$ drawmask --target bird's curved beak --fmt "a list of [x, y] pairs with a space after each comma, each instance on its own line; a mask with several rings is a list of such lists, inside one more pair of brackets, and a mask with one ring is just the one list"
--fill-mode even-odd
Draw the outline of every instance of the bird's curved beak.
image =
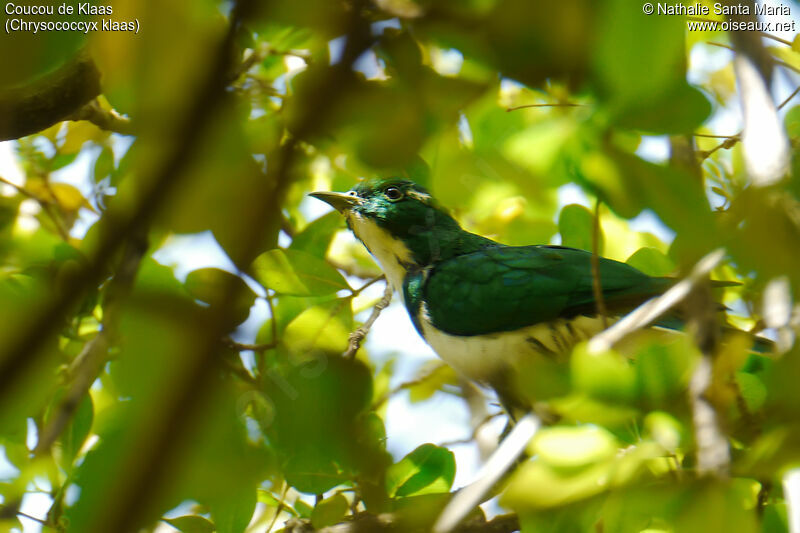
[[327, 192], [321, 191], [309, 193], [309, 196], [322, 200], [341, 212], [348, 210], [355, 206], [360, 204], [362, 200], [360, 197], [351, 195], [346, 193], [336, 192]]

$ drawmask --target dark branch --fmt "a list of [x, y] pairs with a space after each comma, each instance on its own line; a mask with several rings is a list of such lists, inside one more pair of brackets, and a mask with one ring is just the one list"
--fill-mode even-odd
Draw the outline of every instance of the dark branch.
[[0, 92], [0, 141], [15, 139], [41, 131], [60, 121], [64, 120], [100, 94], [100, 74], [91, 58], [85, 52], [81, 52], [74, 59], [52, 73], [33, 83], [22, 87]]

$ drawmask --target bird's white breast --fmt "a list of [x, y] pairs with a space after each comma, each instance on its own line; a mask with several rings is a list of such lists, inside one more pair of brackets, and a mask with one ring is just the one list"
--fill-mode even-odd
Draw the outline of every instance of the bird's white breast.
[[419, 317], [425, 339], [442, 359], [467, 378], [484, 383], [506, 372], [529, 357], [540, 357], [557, 358], [563, 355], [579, 342], [588, 339], [603, 328], [602, 319], [582, 316], [571, 319], [561, 319], [553, 322], [538, 324], [514, 331], [472, 336], [461, 336], [451, 335], [434, 327], [423, 304]]

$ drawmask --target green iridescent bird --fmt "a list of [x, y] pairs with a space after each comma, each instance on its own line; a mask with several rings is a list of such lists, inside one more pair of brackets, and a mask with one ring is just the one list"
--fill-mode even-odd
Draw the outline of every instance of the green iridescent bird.
[[[521, 407], [525, 403], [511, 386], [516, 363], [527, 356], [538, 355], [552, 358], [567, 351], [578, 342], [589, 338], [602, 329], [602, 321], [596, 313], [590, 252], [566, 247], [545, 245], [508, 246], [466, 231], [420, 186], [409, 180], [392, 178], [362, 181], [347, 193], [315, 192], [310, 195], [330, 204], [345, 216], [349, 227], [380, 264], [393, 289], [399, 293], [416, 329], [439, 356], [467, 378], [487, 384], [494, 388], [506, 406]], [[604, 302], [609, 316], [619, 316], [670, 287], [675, 280], [649, 276], [626, 264], [600, 257], [599, 266]]]

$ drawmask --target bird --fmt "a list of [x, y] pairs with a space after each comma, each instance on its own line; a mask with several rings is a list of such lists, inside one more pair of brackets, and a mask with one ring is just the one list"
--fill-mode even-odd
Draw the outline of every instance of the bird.
[[614, 320], [647, 300], [664, 292], [676, 282], [674, 278], [650, 276], [625, 263], [602, 257], [598, 258], [598, 269], [606, 316], [599, 316], [593, 283], [592, 252], [556, 245], [509, 246], [467, 231], [424, 188], [413, 181], [398, 176], [365, 179], [346, 192], [314, 192], [309, 195], [327, 203], [343, 215], [350, 230], [378, 262], [388, 282], [399, 296], [416, 330], [440, 357], [464, 377], [493, 388], [507, 412], [523, 412], [530, 408], [530, 401], [516, 389], [514, 373], [520, 362], [529, 357], [558, 358], [603, 329], [607, 319]]

